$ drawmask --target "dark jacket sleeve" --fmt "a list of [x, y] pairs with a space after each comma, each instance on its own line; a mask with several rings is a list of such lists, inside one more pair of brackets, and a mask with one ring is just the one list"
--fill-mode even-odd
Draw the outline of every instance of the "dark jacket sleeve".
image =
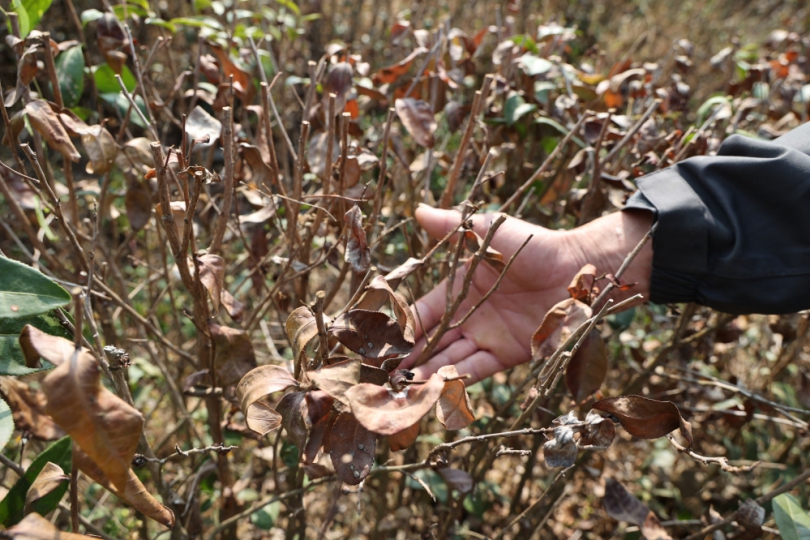
[[716, 156], [695, 157], [638, 180], [639, 192], [629, 199], [626, 209], [649, 209], [655, 212], [658, 224], [653, 240], [653, 264], [650, 300], [657, 303], [695, 302], [729, 313], [788, 313], [810, 308], [810, 122], [773, 141], [758, 140], [737, 135], [729, 137], [721, 146]]

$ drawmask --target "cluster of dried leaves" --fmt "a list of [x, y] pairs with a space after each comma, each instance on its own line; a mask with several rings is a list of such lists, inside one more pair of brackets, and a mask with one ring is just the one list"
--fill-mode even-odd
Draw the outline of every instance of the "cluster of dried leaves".
[[[298, 25], [319, 23], [288, 0], [244, 10], [215, 1], [194, 2], [194, 14], [133, 0], [101, 10], [64, 8], [74, 41], [33, 30], [43, 13], [19, 2], [5, 43], [17, 61], [14, 83], [3, 85], [2, 215], [2, 253], [28, 262], [76, 294], [72, 315], [65, 300], [18, 318], [19, 300], [0, 307], [0, 389], [19, 435], [2, 456], [20, 476], [0, 503], [0, 521], [12, 538], [66, 537], [68, 528], [105, 535], [160, 532], [148, 519], [172, 529], [172, 538], [232, 537], [284, 528], [287, 537], [392, 537], [472, 535], [523, 538], [536, 534], [609, 536], [616, 522], [589, 517], [599, 504], [612, 519], [635, 525], [649, 539], [675, 538], [655, 514], [688, 515], [695, 534], [724, 520], [706, 501], [737, 520], [736, 538], [763, 535], [765, 509], [754, 501], [735, 509], [737, 496], [782, 478], [747, 479], [745, 460], [767, 459], [805, 470], [810, 378], [793, 364], [806, 361], [807, 318], [753, 319], [727, 317], [687, 305], [675, 320], [658, 306], [637, 308], [626, 321], [603, 301], [609, 289], [633, 292], [631, 285], [588, 264], [571, 280], [570, 298], [552, 307], [531, 339], [532, 362], [470, 388], [452, 365], [421, 381], [398, 364], [413, 351], [416, 320], [409, 303], [448, 275], [464, 281], [482, 260], [503, 277], [512, 263], [497, 251], [479, 235], [465, 221], [474, 212], [499, 209], [550, 227], [571, 227], [622, 207], [636, 178], [694, 155], [712, 154], [729, 133], [773, 138], [808, 118], [806, 37], [775, 31], [761, 47], [733, 45], [714, 54], [709, 66], [723, 78], [724, 92], [700, 104], [690, 102], [697, 51], [689, 40], [678, 40], [660, 63], [625, 57], [611, 64], [596, 49], [581, 51], [576, 29], [548, 21], [519, 34], [511, 16], [464, 30], [444, 23], [428, 31], [400, 14], [377, 41], [390, 53], [384, 62], [352, 43], [323, 43], [316, 27], [303, 37]], [[419, 200], [447, 209], [460, 201], [465, 218], [455, 237], [430, 242], [411, 218]], [[118, 496], [113, 520], [93, 513], [92, 483]], [[622, 487], [640, 479], [679, 494], [641, 501]], [[457, 315], [462, 295], [453, 300], [421, 355], [434, 349]], [[769, 449], [783, 428], [793, 430], [783, 449]], [[72, 473], [70, 505], [59, 506]], [[0, 280], [2, 294], [21, 287]], [[695, 473], [695, 462], [718, 467]], [[357, 492], [358, 510], [346, 501]]]

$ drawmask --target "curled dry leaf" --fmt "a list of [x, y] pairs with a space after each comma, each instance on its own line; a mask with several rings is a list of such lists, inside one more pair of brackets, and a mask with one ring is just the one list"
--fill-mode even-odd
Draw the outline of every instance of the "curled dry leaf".
[[613, 422], [593, 411], [589, 411], [584, 424], [580, 430], [580, 438], [577, 442], [579, 447], [583, 449], [607, 449], [612, 443], [615, 436], [615, 427]]
[[560, 426], [554, 429], [555, 439], [548, 441], [543, 445], [543, 452], [546, 465], [553, 468], [560, 467], [568, 467], [574, 464], [576, 460], [578, 449], [576, 444], [573, 439], [573, 430], [567, 426]]
[[[445, 382], [439, 399], [436, 404], [436, 412], [437, 418], [447, 430], [452, 431], [462, 429], [470, 425], [475, 419], [470, 400], [463, 380], [454, 380]], [[459, 376], [455, 366], [449, 365], [439, 369], [437, 374], [446, 379]]]
[[[126, 485], [130, 464], [140, 438], [144, 421], [141, 413], [105, 388], [100, 381], [100, 369], [98, 363], [86, 349], [74, 349], [73, 343], [63, 338], [48, 335], [26, 325], [21, 335], [21, 345], [27, 364], [36, 363], [40, 357], [58, 366], [42, 380], [43, 391], [47, 398], [44, 412], [50, 416], [98, 466], [116, 487], [122, 489]], [[68, 348], [74, 351], [67, 353]]]
[[36, 513], [30, 513], [24, 519], [14, 526], [7, 530], [4, 534], [7, 538], [15, 540], [87, 540], [92, 537], [79, 534], [63, 532], [59, 530], [53, 525], [48, 520]]
[[39, 439], [46, 440], [55, 440], [65, 436], [64, 432], [44, 411], [46, 400], [41, 390], [34, 390], [26, 383], [15, 378], [2, 376], [0, 380], [0, 393], [11, 408], [15, 426], [19, 429], [27, 432]]
[[605, 494], [603, 500], [603, 506], [608, 514], [614, 519], [631, 523], [639, 526], [645, 539], [650, 540], [671, 540], [670, 536], [666, 533], [656, 515], [643, 503], [637, 498], [626, 490], [623, 485], [612, 479], [606, 479]]
[[250, 92], [253, 88], [250, 83], [251, 79], [250, 74], [236, 64], [230, 57], [227, 50], [217, 43], [210, 41], [208, 43], [222, 68], [225, 75], [225, 82], [229, 81], [231, 76], [233, 77], [233, 86], [238, 94], [244, 94]]
[[427, 53], [428, 49], [419, 46], [400, 62], [384, 68], [380, 70], [373, 75], [373, 81], [377, 84], [383, 84], [396, 82], [399, 78], [407, 73], [415, 59], [421, 55]]
[[407, 277], [419, 268], [425, 263], [424, 259], [419, 259], [410, 257], [401, 265], [390, 272], [385, 277], [386, 281], [392, 289], [396, 289], [402, 279]]
[[214, 143], [220, 136], [222, 128], [221, 122], [212, 116], [203, 108], [198, 104], [186, 118], [185, 131], [192, 140], [201, 140], [207, 143]]
[[346, 405], [350, 405], [345, 395], [347, 390], [360, 382], [361, 374], [361, 362], [356, 359], [350, 359], [327, 366], [325, 366], [315, 371], [307, 372], [310, 379], [317, 384], [318, 388], [322, 390], [328, 395]]
[[43, 100], [31, 100], [24, 108], [24, 112], [28, 118], [32, 128], [39, 132], [49, 147], [75, 162], [81, 158], [79, 153], [71, 141], [65, 129], [57, 116], [49, 104]]
[[433, 148], [435, 144], [434, 134], [437, 128], [437, 124], [431, 106], [424, 101], [412, 98], [404, 98], [395, 100], [395, 109], [403, 125], [418, 145], [428, 148]]
[[591, 264], [586, 264], [577, 273], [568, 287], [568, 291], [572, 298], [583, 302], [589, 304], [594, 296], [599, 293], [599, 289], [594, 286], [596, 278], [596, 267]]
[[367, 242], [365, 230], [363, 228], [363, 218], [362, 213], [358, 206], [354, 205], [350, 210], [346, 212], [344, 217], [349, 231], [347, 244], [345, 254], [345, 259], [355, 274], [365, 274], [371, 263], [371, 257], [369, 248]]
[[269, 191], [274, 184], [273, 177], [273, 173], [272, 169], [265, 160], [262, 155], [259, 147], [245, 143], [240, 143], [239, 147], [244, 160], [249, 166], [252, 172], [252, 177], [249, 179], [258, 187], [265, 186]]
[[392, 452], [394, 452], [408, 448], [415, 442], [418, 437], [420, 430], [420, 422], [417, 422], [409, 427], [388, 437], [389, 447]]
[[86, 165], [86, 173], [100, 175], [109, 171], [114, 163], [117, 153], [117, 147], [114, 139], [107, 129], [100, 125], [96, 126], [89, 126], [81, 135], [81, 140], [89, 159]]
[[683, 419], [676, 405], [668, 401], [659, 401], [640, 396], [632, 395], [605, 399], [595, 402], [592, 408], [611, 414], [617, 418], [624, 428], [631, 434], [640, 438], [649, 439], [660, 438], [678, 428], [690, 447], [693, 441], [691, 430], [691, 424]]
[[273, 365], [266, 365], [253, 369], [242, 378], [237, 386], [236, 392], [240, 407], [245, 416], [247, 425], [253, 431], [265, 435], [281, 426], [281, 415], [263, 401], [267, 397], [271, 394], [299, 384], [288, 371], [282, 367]]
[[[186, 205], [184, 201], [170, 201], [170, 210], [173, 217], [177, 232], [179, 238], [183, 238], [185, 230], [185, 225], [184, 221], [186, 212]], [[159, 202], [155, 207], [156, 213], [158, 217], [162, 217], [164, 215], [163, 208]], [[158, 220], [162, 222], [162, 220]]]
[[363, 294], [354, 309], [374, 311], [379, 309], [384, 306], [388, 299], [391, 303], [392, 309], [405, 340], [409, 342], [414, 342], [414, 317], [413, 313], [404, 297], [393, 290], [386, 277], [376, 276], [366, 288]]
[[436, 469], [437, 472], [448, 485], [450, 487], [462, 493], [468, 493], [472, 490], [473, 484], [473, 477], [467, 472], [460, 469], [446, 467]]
[[245, 331], [216, 324], [212, 322], [209, 326], [215, 348], [214, 362], [217, 378], [217, 385], [227, 387], [237, 383], [250, 371], [257, 366], [252, 344], [248, 335]]
[[409, 354], [414, 345], [413, 341], [408, 341], [397, 321], [378, 311], [350, 310], [340, 315], [328, 329], [342, 344], [354, 352], [370, 359], [385, 359]]
[[283, 396], [276, 407], [276, 411], [282, 416], [282, 425], [285, 429], [290, 439], [299, 448], [299, 456], [303, 457], [309, 430], [308, 415], [308, 409], [306, 397], [306, 392], [290, 392]]
[[326, 450], [329, 454], [334, 468], [338, 477], [344, 482], [350, 485], [356, 485], [363, 481], [369, 474], [374, 461], [374, 455], [376, 444], [376, 435], [360, 424], [352, 413], [340, 413], [335, 420], [329, 432], [326, 444]]
[[[484, 254], [484, 261], [500, 272], [504, 269], [505, 265], [502, 254], [493, 248], [488, 246]], [[484, 241], [478, 234], [471, 230], [464, 230], [465, 242], [468, 250], [474, 253], [479, 250]]]
[[329, 94], [332, 93], [336, 94], [335, 106], [336, 114], [340, 115], [345, 108], [347, 95], [352, 86], [352, 80], [353, 70], [351, 65], [347, 62], [339, 62], [332, 67], [324, 84], [323, 97], [323, 110], [327, 111], [329, 107]]
[[73, 461], [80, 470], [95, 481], [118, 497], [121, 501], [142, 513], [146, 516], [164, 525], [170, 529], [174, 527], [175, 517], [173, 512], [155, 499], [132, 470], [128, 470], [125, 485], [120, 487], [112, 483], [105, 473], [89, 457], [86, 453], [79, 448], [73, 447]]
[[381, 435], [393, 435], [415, 424], [432, 408], [439, 398], [444, 387], [443, 378], [437, 374], [433, 374], [427, 382], [423, 384], [408, 386], [403, 392], [395, 393], [388, 388], [365, 383], [359, 384], [346, 391], [345, 395], [349, 402], [353, 413], [357, 419], [366, 429]]
[[286, 332], [293, 349], [293, 356], [297, 361], [310, 341], [317, 337], [318, 331], [315, 316], [307, 306], [302, 306], [295, 309], [288, 317], [285, 324]]
[[51, 462], [47, 462], [36, 478], [26, 494], [25, 504], [26, 508], [30, 508], [37, 501], [51, 493], [65, 482], [70, 479], [59, 466]]
[[532, 337], [531, 347], [533, 361], [541, 360], [549, 357], [569, 338], [574, 331], [592, 316], [592, 311], [590, 307], [579, 301], [571, 298], [562, 301], [551, 308], [545, 316], [541, 325]]
[[585, 338], [582, 344], [571, 359], [566, 369], [565, 378], [566, 384], [576, 404], [583, 402], [600, 388], [607, 374], [608, 364], [607, 349], [599, 331], [594, 328]]
[[[224, 259], [218, 255], [210, 254], [206, 254], [197, 258], [199, 266], [199, 275], [200, 281], [209, 293], [215, 312], [219, 310], [220, 303], [223, 289], [225, 273], [225, 266]], [[189, 265], [193, 273], [193, 262], [189, 261]]]
[[[328, 437], [332, 425], [335, 421], [339, 413], [330, 409], [325, 415], [312, 424], [304, 452], [304, 462], [310, 464], [315, 462], [321, 449]], [[308, 401], [309, 412], [311, 413], [312, 407]], [[308, 396], [316, 392], [308, 392]]]

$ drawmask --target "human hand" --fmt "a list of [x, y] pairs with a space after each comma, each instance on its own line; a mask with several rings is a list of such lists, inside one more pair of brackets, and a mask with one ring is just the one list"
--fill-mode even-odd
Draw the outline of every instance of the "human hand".
[[[413, 366], [426, 344], [425, 335], [432, 336], [445, 310], [447, 286], [447, 279], [414, 304], [416, 346], [400, 367], [413, 370], [418, 378], [426, 378], [444, 365], [455, 365], [459, 374], [471, 374], [466, 384], [472, 384], [498, 372], [529, 360], [531, 356], [530, 340], [549, 308], [568, 297], [567, 287], [580, 268], [588, 263], [594, 264], [599, 274], [616, 272], [626, 256], [649, 230], [651, 223], [651, 214], [647, 212], [617, 212], [570, 231], [554, 231], [514, 218], [507, 218], [494, 235], [491, 246], [502, 254], [505, 261], [517, 251], [529, 235], [534, 235], [504, 277], [498, 290], [462, 325], [445, 333], [441, 338], [431, 358], [422, 366]], [[416, 212], [416, 219], [431, 237], [440, 238], [456, 227], [462, 216], [455, 210], [441, 210], [421, 205]], [[468, 295], [453, 318], [453, 323], [459, 320], [491, 289], [500, 273], [485, 263], [481, 263], [475, 272]], [[634, 260], [623, 277], [628, 283], [639, 282], [625, 296], [641, 293], [647, 298], [652, 264], [652, 248], [649, 242]], [[474, 230], [483, 238], [497, 214], [472, 216]], [[468, 265], [464, 265], [454, 283], [454, 295], [459, 292]]]

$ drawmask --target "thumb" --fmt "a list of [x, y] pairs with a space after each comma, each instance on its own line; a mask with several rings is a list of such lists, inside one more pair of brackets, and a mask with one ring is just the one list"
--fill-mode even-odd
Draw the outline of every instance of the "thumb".
[[439, 209], [420, 203], [416, 210], [415, 215], [418, 222], [425, 231], [433, 238], [439, 239], [443, 237], [458, 226], [461, 221], [461, 214], [455, 210], [447, 210]]

